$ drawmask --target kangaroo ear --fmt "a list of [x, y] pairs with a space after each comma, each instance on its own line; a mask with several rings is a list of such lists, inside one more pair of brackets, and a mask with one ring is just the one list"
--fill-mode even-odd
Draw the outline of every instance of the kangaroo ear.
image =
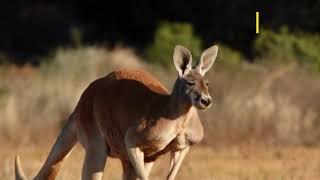
[[173, 56], [174, 64], [179, 74], [179, 76], [182, 76], [188, 73], [192, 68], [192, 56], [189, 50], [186, 48], [180, 45], [179, 45], [175, 46], [175, 47]]
[[202, 54], [199, 62], [196, 68], [201, 75], [203, 75], [211, 68], [215, 61], [217, 56], [218, 50], [218, 46], [216, 45], [213, 46], [205, 50]]

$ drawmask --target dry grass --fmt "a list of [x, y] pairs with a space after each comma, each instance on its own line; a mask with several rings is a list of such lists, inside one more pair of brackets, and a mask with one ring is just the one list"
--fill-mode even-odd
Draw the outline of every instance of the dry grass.
[[[320, 151], [318, 147], [320, 135], [320, 79], [319, 75], [310, 74], [296, 65], [254, 65], [244, 64], [231, 70], [218, 63], [213, 70], [207, 76], [211, 82], [211, 91], [215, 101], [214, 107], [200, 114], [205, 128], [205, 138], [202, 144], [193, 148], [187, 158], [179, 174], [177, 179], [297, 179], [320, 179], [320, 159], [315, 158], [320, 156]], [[27, 66], [20, 68], [8, 65], [0, 67], [0, 143], [7, 145], [0, 148], [0, 179], [13, 179], [13, 158], [15, 153], [20, 153], [23, 159], [23, 163], [28, 176], [34, 174], [42, 164], [56, 136], [63, 124], [66, 118], [73, 109], [85, 87], [93, 80], [104, 75], [113, 70], [125, 67], [144, 69], [156, 75], [167, 87], [171, 87], [175, 79], [175, 73], [168, 72], [158, 67], [146, 64], [129, 48], [117, 48], [112, 51], [94, 47], [86, 47], [79, 49], [59, 49], [50, 57], [49, 63], [43, 64], [38, 68]], [[77, 147], [61, 174], [59, 179], [78, 179], [82, 168], [78, 160], [83, 158], [83, 151]], [[106, 172], [106, 179], [119, 179], [121, 170], [118, 160], [109, 160]], [[152, 179], [163, 179], [167, 170], [167, 159], [163, 158], [153, 170]]]
[[[315, 180], [320, 178], [320, 159], [315, 157], [320, 157], [320, 149], [297, 146], [283, 147], [273, 147], [256, 144], [241, 144], [243, 145], [217, 147], [211, 146], [198, 146], [192, 147], [190, 152], [187, 156], [177, 176], [177, 180], [190, 179], [247, 180], [273, 180], [277, 179], [282, 180]], [[49, 138], [49, 143], [45, 143], [37, 144], [29, 143], [21, 145], [9, 145], [2, 148], [0, 152], [0, 157], [2, 160], [0, 164], [0, 179], [14, 179], [14, 170], [13, 153], [19, 153], [22, 157], [22, 164], [27, 175], [30, 177], [34, 176], [40, 168], [46, 157], [54, 138]], [[58, 180], [80, 179], [82, 163], [84, 156], [84, 150], [77, 145], [73, 152], [58, 176]], [[106, 168], [104, 174], [104, 179], [108, 179], [112, 180], [121, 179], [121, 175], [122, 171], [120, 162], [116, 159], [108, 159]], [[155, 163], [151, 174], [151, 178], [156, 180], [165, 179], [169, 164], [168, 156], [165, 156]]]
[[320, 95], [320, 79], [319, 75], [314, 75], [307, 72], [296, 65], [291, 65], [274, 67], [273, 65], [266, 66], [254, 65], [248, 65], [236, 71], [229, 72], [222, 68], [216, 67], [217, 72], [210, 72], [210, 80], [213, 81], [212, 89], [212, 93], [216, 100], [215, 106], [212, 110], [202, 113], [202, 116], [207, 128], [207, 137], [206, 142], [210, 144], [215, 144], [218, 142], [228, 142], [232, 143], [245, 142], [249, 140], [260, 141], [270, 144], [278, 144], [315, 145], [319, 143], [320, 131], [320, 103], [319, 99]]

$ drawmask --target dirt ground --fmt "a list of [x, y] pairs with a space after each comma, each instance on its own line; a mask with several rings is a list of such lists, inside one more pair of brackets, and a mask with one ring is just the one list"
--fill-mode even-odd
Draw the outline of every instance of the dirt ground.
[[[320, 148], [312, 147], [293, 146], [287, 147], [273, 147], [264, 145], [248, 144], [243, 145], [219, 146], [218, 147], [203, 145], [197, 145], [191, 148], [190, 152], [187, 156], [177, 176], [177, 180], [192, 179], [199, 179], [236, 180], [312, 180], [320, 179]], [[28, 142], [16, 144], [11, 142], [1, 143], [0, 152], [0, 179], [14, 179], [14, 154], [20, 154], [24, 171], [25, 171], [28, 177], [34, 176], [41, 166], [45, 159], [50, 149], [54, 139], [49, 137], [50, 140], [46, 143], [37, 144]], [[61, 171], [57, 179], [64, 180], [80, 179], [82, 163], [84, 156], [84, 152], [81, 146], [77, 145]], [[121, 179], [122, 170], [119, 160], [115, 159], [108, 159], [104, 174], [104, 179], [109, 179], [114, 180]], [[169, 160], [167, 155], [156, 162], [152, 171], [150, 179], [158, 180], [165, 179], [168, 170]]]

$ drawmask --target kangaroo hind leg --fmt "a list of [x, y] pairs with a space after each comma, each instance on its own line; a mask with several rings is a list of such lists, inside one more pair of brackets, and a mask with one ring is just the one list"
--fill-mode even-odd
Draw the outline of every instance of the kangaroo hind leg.
[[69, 118], [69, 119], [67, 123], [62, 130], [55, 143], [48, 157], [43, 166], [35, 178], [36, 180], [39, 179], [47, 179], [51, 180], [55, 179], [57, 175], [63, 164], [63, 160], [65, 160], [71, 152], [74, 146], [77, 141], [77, 132], [76, 127], [75, 116], [72, 114]]

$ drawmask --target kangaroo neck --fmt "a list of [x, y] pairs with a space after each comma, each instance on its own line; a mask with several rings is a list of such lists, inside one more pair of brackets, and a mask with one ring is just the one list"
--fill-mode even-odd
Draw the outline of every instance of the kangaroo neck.
[[168, 99], [167, 106], [167, 112], [170, 118], [171, 117], [173, 119], [178, 119], [178, 118], [187, 114], [192, 106], [190, 99], [179, 92], [179, 85], [180, 84], [176, 83], [171, 94], [170, 95]]

